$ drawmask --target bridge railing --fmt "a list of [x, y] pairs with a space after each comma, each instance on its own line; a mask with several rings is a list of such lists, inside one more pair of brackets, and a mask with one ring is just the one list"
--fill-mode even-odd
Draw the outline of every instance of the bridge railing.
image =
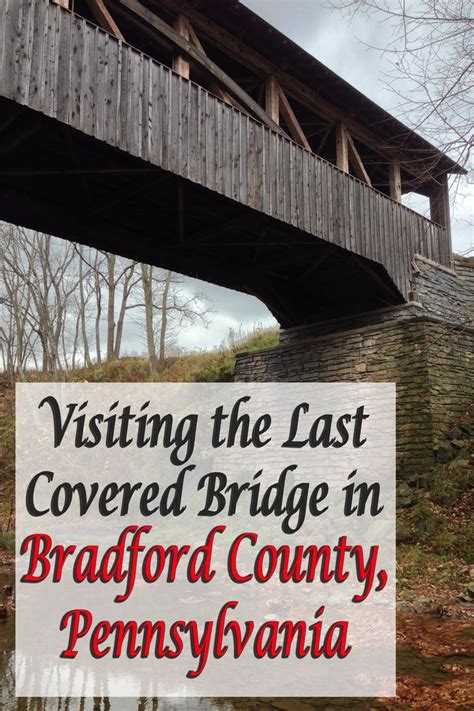
[[450, 239], [445, 229], [375, 190], [221, 100], [191, 81], [184, 79], [166, 67], [49, 0], [3, 0], [0, 9], [0, 95], [32, 108], [161, 168], [183, 177], [322, 239], [382, 264], [404, 297], [408, 299], [412, 258], [417, 253], [448, 266], [451, 259]]

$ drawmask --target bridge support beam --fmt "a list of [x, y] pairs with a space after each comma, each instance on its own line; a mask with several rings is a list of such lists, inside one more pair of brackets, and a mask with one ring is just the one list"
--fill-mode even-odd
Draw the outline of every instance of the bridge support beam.
[[[190, 64], [188, 59], [183, 54], [176, 54], [173, 59], [173, 70], [177, 72], [181, 76], [186, 79], [190, 79]], [[179, 14], [175, 20], [174, 24], [174, 28], [179, 35], [188, 41], [190, 40], [189, 30], [186, 17], [183, 14]]]
[[336, 125], [336, 163], [337, 167], [347, 173], [349, 172], [349, 146], [346, 128], [342, 122]]

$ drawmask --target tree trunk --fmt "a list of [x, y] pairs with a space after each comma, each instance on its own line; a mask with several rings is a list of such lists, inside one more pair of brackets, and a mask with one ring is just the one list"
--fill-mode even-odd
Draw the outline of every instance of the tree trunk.
[[153, 267], [141, 263], [143, 292], [144, 296], [146, 332], [148, 355], [148, 362], [149, 372], [151, 376], [156, 374], [158, 365], [157, 360], [153, 325], [154, 325], [153, 290]]
[[160, 368], [164, 367], [166, 343], [167, 322], [168, 312], [168, 297], [171, 283], [172, 273], [169, 269], [167, 270], [165, 284], [162, 299], [162, 305], [161, 324], [160, 333], [159, 358]]
[[108, 287], [107, 323], [107, 360], [114, 360], [114, 347], [115, 325], [115, 291], [116, 287], [115, 282], [115, 265], [116, 259], [115, 255], [107, 254], [107, 259], [108, 279], [107, 283]]

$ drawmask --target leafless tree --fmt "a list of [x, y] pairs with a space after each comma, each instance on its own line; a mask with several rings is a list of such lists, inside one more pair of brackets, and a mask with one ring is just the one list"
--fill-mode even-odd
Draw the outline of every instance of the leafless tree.
[[133, 309], [145, 331], [151, 374], [156, 373], [164, 361], [166, 352], [178, 329], [191, 322], [207, 323], [206, 318], [210, 308], [203, 296], [188, 291], [182, 277], [167, 271], [130, 261], [92, 248], [76, 245], [25, 229], [0, 224], [0, 367], [10, 380], [23, 379], [26, 369], [37, 368], [40, 360], [42, 369], [53, 380], [58, 379], [61, 371], [103, 362], [101, 336], [105, 335], [107, 360], [119, 359], [129, 311]]
[[142, 299], [135, 300], [131, 308], [143, 309], [145, 320], [145, 328], [149, 367], [150, 374], [154, 375], [164, 365], [167, 349], [171, 344], [177, 332], [187, 324], [199, 322], [207, 327], [208, 322], [207, 318], [212, 309], [206, 297], [201, 294], [190, 293], [184, 287], [184, 281], [182, 277], [168, 270], [164, 270], [148, 265], [141, 264]]
[[52, 380], [57, 380], [59, 372], [62, 368], [60, 350], [63, 332], [67, 322], [69, 305], [78, 285], [77, 273], [71, 268], [75, 254], [72, 245], [68, 243], [62, 243], [53, 248], [52, 239], [43, 234], [9, 226], [7, 230], [2, 230], [2, 266], [4, 277], [4, 284], [16, 285], [15, 294], [9, 300], [11, 315], [17, 327], [17, 370], [20, 362], [24, 366], [25, 344], [31, 340], [26, 334], [26, 326], [37, 335], [42, 348], [42, 367]]
[[464, 166], [468, 166], [472, 149], [474, 117], [473, 111], [474, 27], [474, 6], [471, 0], [325, 0], [331, 7], [342, 12], [349, 18], [362, 14], [379, 21], [389, 23], [392, 29], [393, 38], [388, 46], [375, 48], [390, 58], [391, 69], [387, 78], [391, 90], [396, 93], [399, 103], [398, 109], [409, 124], [452, 155]]

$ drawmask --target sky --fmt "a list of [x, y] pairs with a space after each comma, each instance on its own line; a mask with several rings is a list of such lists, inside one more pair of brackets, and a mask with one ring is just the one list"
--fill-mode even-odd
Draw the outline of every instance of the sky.
[[[395, 114], [396, 99], [383, 82], [383, 74], [388, 68], [388, 60], [375, 51], [368, 49], [367, 45], [381, 46], [390, 42], [390, 26], [362, 17], [348, 25], [342, 18], [340, 13], [324, 6], [324, 0], [245, 0], [244, 4], [277, 28], [381, 106]], [[229, 329], [248, 331], [256, 324], [267, 325], [276, 325], [267, 308], [255, 298], [196, 280], [187, 279], [188, 288], [205, 293], [214, 305], [215, 313], [210, 315], [208, 329], [198, 326], [186, 328], [179, 339], [179, 344], [186, 349], [208, 349], [220, 344], [227, 338]], [[472, 230], [472, 195], [457, 198], [452, 215], [453, 243], [455, 251], [465, 252], [474, 245]], [[413, 202], [409, 205], [423, 212], [424, 204]]]

